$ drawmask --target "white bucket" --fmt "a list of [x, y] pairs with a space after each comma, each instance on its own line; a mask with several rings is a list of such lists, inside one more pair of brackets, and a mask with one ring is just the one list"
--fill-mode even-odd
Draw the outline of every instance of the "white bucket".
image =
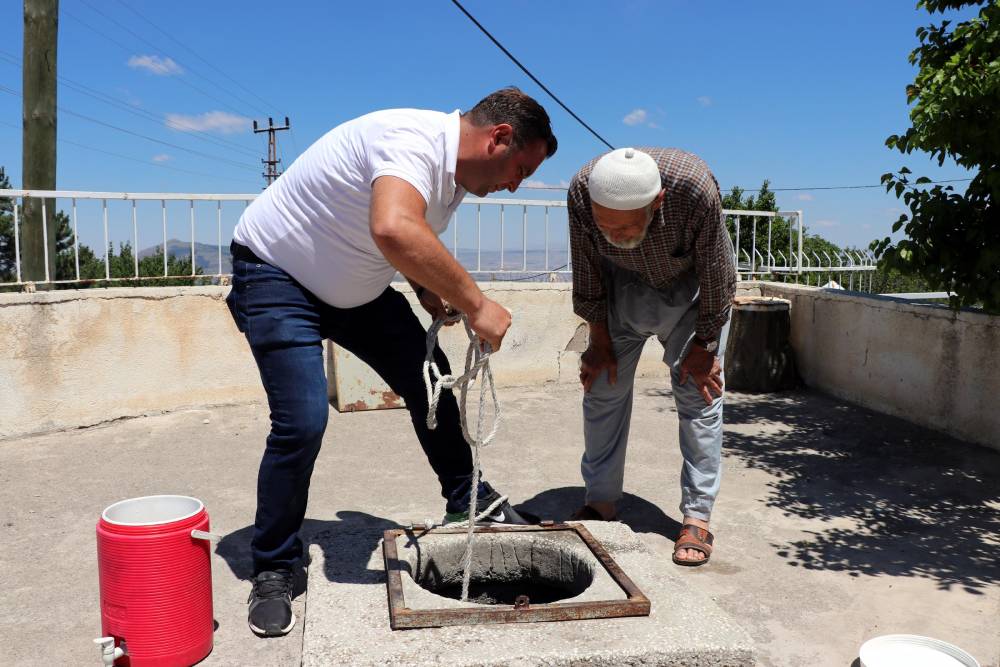
[[861, 646], [859, 655], [862, 667], [980, 667], [979, 663], [970, 655], [956, 646], [934, 638], [903, 634], [879, 636], [869, 640]]

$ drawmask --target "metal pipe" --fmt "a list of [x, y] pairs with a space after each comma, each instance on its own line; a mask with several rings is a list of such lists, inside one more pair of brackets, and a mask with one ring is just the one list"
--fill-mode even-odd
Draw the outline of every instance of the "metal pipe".
[[549, 263], [549, 206], [544, 206], [544, 222], [545, 242], [544, 255], [545, 261], [544, 268], [547, 272], [550, 266]]
[[222, 266], [221, 232], [221, 206], [222, 202], [218, 200], [217, 205], [217, 243], [218, 255], [219, 275], [223, 275]]
[[138, 232], [137, 227], [137, 213], [136, 211], [137, 201], [132, 199], [131, 213], [133, 229], [133, 249], [134, 269], [135, 277], [139, 278], [139, 262], [138, 258], [139, 248]]
[[527, 207], [525, 204], [522, 208], [523, 217], [522, 218], [522, 271], [527, 272]]
[[163, 269], [163, 275], [168, 277], [168, 262], [167, 239], [167, 217], [165, 204], [165, 200], [161, 200], [162, 232]]
[[49, 283], [51, 279], [50, 274], [48, 247], [47, 222], [47, 200], [43, 199], [41, 201], [42, 204], [41, 211], [43, 238], [43, 250], [45, 258], [45, 282]]
[[503, 272], [504, 266], [504, 247], [505, 243], [504, 230], [504, 205], [501, 203], [500, 210], [500, 263], [499, 270]]
[[76, 279], [80, 280], [79, 257], [78, 221], [77, 214], [76, 198], [71, 199], [71, 206], [73, 222], [74, 246], [74, 254]]
[[19, 240], [19, 207], [15, 199], [13, 212], [14, 218], [14, 232], [15, 254], [15, 263], [17, 283], [21, 283], [21, 264]]
[[191, 248], [191, 274], [193, 278], [196, 274], [195, 249], [195, 223], [194, 200], [190, 200], [190, 205]]
[[108, 231], [108, 224], [107, 201], [106, 199], [102, 200], [104, 235], [105, 275], [106, 279], [110, 279], [110, 259], [111, 249], [109, 244]]

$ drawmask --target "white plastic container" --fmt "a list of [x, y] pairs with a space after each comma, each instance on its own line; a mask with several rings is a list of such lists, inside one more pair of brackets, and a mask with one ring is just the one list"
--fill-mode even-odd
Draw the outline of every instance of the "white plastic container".
[[881, 636], [868, 640], [861, 646], [859, 655], [862, 667], [980, 667], [979, 663], [970, 655], [956, 646], [934, 638], [904, 634]]

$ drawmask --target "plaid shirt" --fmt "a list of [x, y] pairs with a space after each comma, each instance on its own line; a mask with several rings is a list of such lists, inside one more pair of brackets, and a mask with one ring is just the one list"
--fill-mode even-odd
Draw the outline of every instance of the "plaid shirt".
[[604, 238], [593, 219], [588, 184], [590, 173], [600, 155], [583, 167], [573, 178], [567, 196], [572, 258], [574, 312], [588, 322], [598, 322], [607, 320], [607, 300], [601, 265], [602, 257], [637, 274], [650, 285], [658, 289], [668, 288], [681, 276], [692, 270], [696, 272], [700, 285], [700, 295], [696, 334], [704, 340], [716, 340], [728, 316], [735, 289], [736, 275], [731, 241], [725, 226], [717, 181], [703, 161], [694, 155], [676, 149], [638, 148], [654, 158], [659, 167], [665, 194], [663, 205], [654, 215], [646, 237], [637, 248], [628, 250], [615, 247]]

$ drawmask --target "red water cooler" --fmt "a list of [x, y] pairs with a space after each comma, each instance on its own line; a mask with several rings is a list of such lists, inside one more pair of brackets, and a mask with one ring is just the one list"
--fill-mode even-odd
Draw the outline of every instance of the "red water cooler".
[[186, 496], [161, 495], [127, 499], [105, 508], [97, 525], [97, 546], [100, 587], [102, 631], [106, 638], [114, 638], [113, 644], [107, 641], [103, 652], [106, 664], [121, 667], [178, 667], [192, 665], [206, 657], [212, 649], [214, 627], [208, 514], [200, 500]]

